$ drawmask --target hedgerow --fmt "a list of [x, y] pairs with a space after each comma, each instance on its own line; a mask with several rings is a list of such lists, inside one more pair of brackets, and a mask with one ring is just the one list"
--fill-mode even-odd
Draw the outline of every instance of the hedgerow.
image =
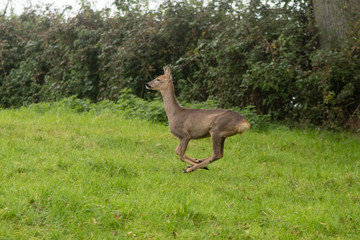
[[137, 7], [142, 1], [117, 1], [118, 11], [112, 15], [107, 9], [99, 11], [84, 2], [78, 15], [68, 17], [64, 14], [67, 10], [54, 10], [29, 8], [20, 15], [0, 15], [0, 106], [6, 108], [57, 100], [72, 96], [96, 102], [104, 99], [118, 101], [122, 90], [129, 89], [138, 97], [151, 100], [155, 95], [146, 91], [143, 85], [152, 78], [162, 73], [162, 67], [167, 64], [173, 65], [176, 93], [181, 101], [204, 101], [215, 98], [219, 107], [248, 109], [259, 114], [269, 114], [273, 120], [285, 121], [290, 124], [312, 124], [329, 128], [350, 127], [356, 130], [360, 128], [360, 49], [359, 22], [354, 22], [349, 38], [338, 49], [320, 49], [312, 13], [312, 6], [306, 0], [288, 1], [251, 1], [247, 6], [233, 0], [215, 0], [205, 4], [200, 1], [164, 1], [157, 10]]

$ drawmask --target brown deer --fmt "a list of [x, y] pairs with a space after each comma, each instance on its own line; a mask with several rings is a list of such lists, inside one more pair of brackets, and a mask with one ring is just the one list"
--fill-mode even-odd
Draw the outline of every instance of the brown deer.
[[[181, 160], [191, 165], [186, 169], [184, 169], [184, 174], [200, 168], [207, 169], [206, 165], [223, 157], [224, 145], [225, 139], [236, 134], [241, 134], [250, 128], [250, 123], [241, 115], [231, 110], [219, 109], [191, 109], [182, 107], [177, 103], [174, 91], [174, 86], [172, 80], [171, 68], [168, 66], [164, 66], [164, 74], [147, 83], [146, 84], [146, 88], [152, 90], [160, 91], [163, 98], [165, 109], [169, 124], [170, 132], [178, 138], [180, 142], [174, 151], [179, 155]], [[203, 159], [196, 159], [185, 155], [186, 150], [188, 143], [191, 139], [199, 139], [207, 137], [211, 137], [213, 151], [211, 156]]]

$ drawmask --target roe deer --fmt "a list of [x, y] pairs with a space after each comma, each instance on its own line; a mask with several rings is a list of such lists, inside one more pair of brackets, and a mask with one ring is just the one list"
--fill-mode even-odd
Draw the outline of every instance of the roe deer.
[[[191, 109], [182, 107], [177, 103], [174, 91], [174, 86], [172, 80], [171, 68], [168, 66], [164, 66], [164, 74], [147, 83], [146, 84], [146, 88], [152, 90], [160, 91], [163, 98], [165, 109], [169, 124], [170, 132], [178, 138], [180, 142], [174, 151], [179, 155], [181, 160], [190, 164], [187, 169], [183, 169], [184, 173], [190, 172], [200, 168], [207, 169], [206, 165], [223, 157], [224, 143], [227, 137], [237, 134], [241, 134], [250, 128], [250, 123], [241, 115], [231, 110], [219, 109]], [[185, 154], [188, 143], [191, 139], [198, 139], [206, 137], [211, 137], [213, 151], [211, 156], [203, 159], [198, 159], [190, 157]]]

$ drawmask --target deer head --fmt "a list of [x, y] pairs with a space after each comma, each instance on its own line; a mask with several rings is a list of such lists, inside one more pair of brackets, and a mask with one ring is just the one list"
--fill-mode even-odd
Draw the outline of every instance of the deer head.
[[164, 75], [159, 76], [153, 80], [147, 83], [146, 83], [145, 87], [150, 90], [152, 90], [161, 91], [169, 88], [169, 84], [170, 86], [172, 83], [172, 75], [170, 66], [166, 66], [162, 69], [164, 69]]

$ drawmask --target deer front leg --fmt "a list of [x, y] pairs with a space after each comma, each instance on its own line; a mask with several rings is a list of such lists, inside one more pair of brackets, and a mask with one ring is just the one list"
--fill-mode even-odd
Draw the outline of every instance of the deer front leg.
[[180, 143], [178, 145], [175, 150], [176, 154], [179, 155], [181, 161], [188, 163], [192, 166], [196, 165], [197, 164], [199, 160], [197, 160], [186, 155], [185, 154], [188, 143], [190, 139], [185, 138], [181, 138], [183, 139], [180, 139]]
[[195, 163], [200, 163], [201, 161], [195, 158], [189, 157], [191, 156], [184, 155], [185, 158]]
[[[184, 155], [184, 159], [185, 158], [193, 162], [194, 163], [199, 163], [202, 161], [195, 158], [193, 158], [189, 156], [188, 157], [185, 153]], [[180, 147], [181, 143], [179, 143], [175, 150], [176, 154], [179, 155], [180, 155]]]
[[[187, 140], [186, 145], [184, 150], [183, 149], [186, 140], [182, 139], [181, 138], [180, 142], [176, 148], [175, 151], [180, 157], [181, 160], [190, 164], [187, 168], [189, 168], [202, 162], [202, 160], [195, 159], [186, 155], [185, 154], [186, 148], [189, 141], [190, 140]], [[207, 167], [202, 167], [202, 169], [209, 170]], [[182, 153], [183, 150], [184, 152]], [[184, 157], [181, 157], [182, 156]], [[188, 160], [190, 161], [187, 161]]]
[[202, 159], [201, 159], [199, 164], [191, 166], [191, 167], [183, 171], [186, 173], [191, 172], [200, 168], [204, 168], [206, 165], [223, 157], [223, 153], [225, 138], [213, 136], [212, 135], [213, 154], [209, 157]]

